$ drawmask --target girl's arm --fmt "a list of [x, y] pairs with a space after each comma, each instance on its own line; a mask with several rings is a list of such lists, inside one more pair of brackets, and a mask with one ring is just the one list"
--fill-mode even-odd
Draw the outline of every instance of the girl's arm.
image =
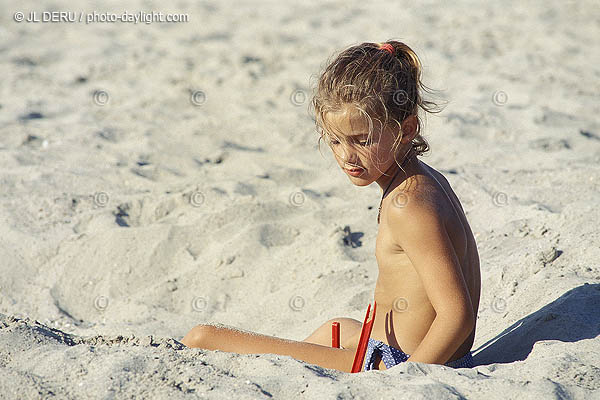
[[417, 199], [413, 194], [404, 207], [389, 207], [388, 221], [393, 237], [406, 253], [418, 274], [425, 288], [428, 297], [437, 314], [435, 319], [425, 337], [407, 361], [441, 364], [446, 363], [473, 330], [475, 322], [471, 301], [458, 259], [444, 225], [444, 220], [439, 207], [429, 199]]

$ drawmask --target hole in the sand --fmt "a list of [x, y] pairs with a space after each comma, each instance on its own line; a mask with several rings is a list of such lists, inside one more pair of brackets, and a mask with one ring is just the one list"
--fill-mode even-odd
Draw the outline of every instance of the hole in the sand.
[[118, 210], [118, 211], [115, 215], [115, 221], [119, 226], [126, 227], [130, 227], [130, 226], [125, 218], [129, 218], [129, 214], [120, 206], [119, 205]]
[[364, 234], [361, 232], [351, 232], [351, 230], [349, 226], [345, 226], [343, 230], [344, 232], [343, 243], [345, 246], [349, 246], [353, 248], [361, 247], [362, 245], [360, 239]]
[[34, 119], [40, 119], [44, 118], [43, 114], [39, 112], [30, 112], [30, 113], [20, 116], [19, 119], [21, 121], [28, 121]]

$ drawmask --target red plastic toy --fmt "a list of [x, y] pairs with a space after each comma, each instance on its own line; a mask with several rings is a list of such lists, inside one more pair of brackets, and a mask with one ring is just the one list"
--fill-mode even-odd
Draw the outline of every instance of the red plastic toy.
[[[351, 372], [354, 373], [360, 372], [361, 367], [363, 363], [369, 339], [371, 334], [376, 312], [376, 302], [374, 302], [372, 314], [369, 319], [371, 304], [369, 304], [363, 325], [362, 326], [361, 334], [355, 355]], [[339, 322], [332, 322], [332, 347], [340, 348], [340, 335]]]
[[340, 323], [338, 322], [332, 322], [332, 347], [339, 348], [340, 348]]
[[376, 311], [376, 303], [374, 301], [373, 312], [369, 320], [369, 313], [371, 308], [371, 304], [369, 304], [365, 318], [362, 328], [358, 346], [356, 351], [353, 365], [352, 369], [352, 373], [360, 372], [360, 369], [364, 360], [365, 355], [369, 339], [371, 334], [372, 328], [374, 322]]

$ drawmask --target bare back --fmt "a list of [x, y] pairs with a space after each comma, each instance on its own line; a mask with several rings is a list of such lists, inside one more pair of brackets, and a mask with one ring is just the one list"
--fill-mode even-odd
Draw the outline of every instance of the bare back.
[[[409, 258], [400, 246], [391, 237], [385, 216], [387, 205], [385, 200], [392, 201], [395, 192], [402, 189], [401, 183], [384, 200], [381, 213], [381, 222], [376, 242], [376, 254], [379, 270], [374, 299], [377, 303], [377, 311], [371, 336], [401, 350], [410, 355], [418, 347], [435, 319], [436, 313], [426, 294], [424, 287]], [[442, 206], [446, 229], [460, 263], [461, 268], [469, 293], [475, 317], [478, 309], [481, 289], [479, 257], [475, 240], [459, 200], [442, 174], [420, 161], [412, 169], [410, 178], [418, 190], [427, 190]], [[451, 357], [449, 361], [460, 358], [470, 350], [473, 344], [475, 332], [475, 327], [470, 335]], [[376, 369], [385, 369], [383, 363], [379, 360]], [[425, 242], [423, 251], [427, 251]]]

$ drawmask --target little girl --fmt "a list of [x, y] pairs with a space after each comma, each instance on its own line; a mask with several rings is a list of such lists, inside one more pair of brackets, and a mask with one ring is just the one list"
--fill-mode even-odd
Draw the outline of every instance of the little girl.
[[[365, 43], [347, 48], [330, 63], [320, 77], [312, 103], [320, 136], [330, 147], [337, 162], [355, 186], [366, 186], [376, 182], [382, 190], [377, 220], [379, 224], [375, 251], [379, 272], [374, 295], [377, 309], [362, 370], [387, 369], [406, 361], [442, 364], [453, 367], [474, 367], [470, 349], [473, 345], [480, 294], [479, 256], [474, 238], [460, 203], [444, 176], [417, 158], [430, 148], [420, 133], [421, 123], [418, 110], [433, 112], [434, 103], [423, 100], [421, 90], [428, 90], [421, 80], [421, 63], [414, 51], [402, 42], [389, 41], [385, 43]], [[263, 335], [217, 325], [197, 325], [181, 340], [186, 346], [240, 353], [270, 353], [286, 355], [328, 368], [350, 372], [361, 333], [362, 322], [349, 318], [335, 318], [328, 321], [301, 342]], [[331, 324], [335, 321], [340, 322], [341, 348], [331, 347]]]

